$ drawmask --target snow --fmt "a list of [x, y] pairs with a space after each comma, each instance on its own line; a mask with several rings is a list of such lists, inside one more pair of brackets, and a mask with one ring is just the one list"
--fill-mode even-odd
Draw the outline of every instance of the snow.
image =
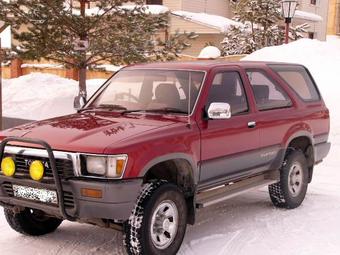
[[[325, 42], [304, 39], [287, 45], [265, 48], [245, 58], [251, 60], [285, 61], [305, 64], [311, 71], [321, 91], [330, 110], [332, 124], [330, 138], [332, 148], [329, 156], [319, 165], [315, 168], [313, 181], [309, 186], [307, 196], [302, 206], [293, 210], [278, 209], [271, 204], [266, 188], [244, 194], [227, 201], [198, 211], [196, 225], [188, 227], [185, 239], [178, 255], [204, 255], [208, 254], [225, 255], [267, 255], [302, 255], [339, 254], [340, 246], [339, 238], [340, 234], [340, 173], [339, 169], [340, 161], [340, 114], [338, 110], [340, 90], [340, 76], [338, 75], [340, 63], [340, 40], [335, 39]], [[122, 234], [113, 230], [104, 229], [89, 225], [68, 222], [64, 222], [56, 232], [42, 237], [28, 237], [19, 234], [10, 229], [5, 220], [4, 216], [0, 213], [0, 240], [1, 254], [8, 255], [14, 255], [24, 253], [28, 255], [42, 254], [46, 255], [67, 254], [125, 254]], [[75, 86], [76, 82], [50, 76], [46, 76], [46, 84], [52, 81], [51, 87], [61, 82], [70, 87]], [[25, 77], [25, 85], [32, 85], [34, 81], [42, 82], [45, 75], [38, 74]], [[5, 81], [15, 87], [20, 80], [15, 81]], [[30, 93], [26, 86], [21, 86], [25, 94]], [[59, 84], [61, 89], [65, 87]], [[44, 108], [50, 108], [50, 104]]]
[[306, 20], [315, 22], [319, 22], [323, 21], [323, 18], [320, 16], [316, 14], [312, 13], [299, 10], [296, 10], [295, 13], [294, 18], [297, 18]]
[[125, 66], [118, 66], [107, 64], [103, 64], [99, 65], [96, 65], [95, 68], [98, 69], [104, 69], [105, 71], [112, 72], [116, 72], [120, 70], [120, 69], [124, 67]]
[[[31, 74], [8, 80], [3, 80], [3, 112], [4, 116], [9, 117], [33, 120], [40, 120], [72, 113], [74, 113], [73, 105], [73, 101], [78, 92], [78, 82], [73, 80], [62, 78], [58, 76], [50, 74], [32, 73]], [[101, 79], [95, 80], [88, 80], [88, 96], [91, 96], [105, 80]]]
[[207, 26], [220, 30], [222, 32], [226, 32], [229, 28], [231, 26], [244, 26], [243, 24], [232, 20], [221, 16], [204, 13], [197, 13], [185, 11], [172, 11], [171, 13], [176, 16], [179, 16], [187, 20], [201, 24]]
[[11, 27], [9, 26], [4, 30], [3, 29], [2, 33], [0, 33], [1, 44], [1, 48], [11, 48], [12, 38], [11, 31]]
[[26, 63], [21, 65], [22, 68], [37, 68], [44, 69], [49, 68], [60, 69], [64, 68], [64, 65], [58, 64], [41, 63], [34, 63], [30, 64]]
[[213, 59], [221, 57], [221, 51], [216, 47], [212, 46], [208, 46], [204, 48], [203, 48], [198, 57], [200, 59]]
[[[157, 15], [166, 13], [170, 11], [169, 8], [163, 5], [145, 5], [146, 11], [145, 9], [145, 13], [150, 14]], [[124, 5], [120, 8], [127, 10], [132, 10], [137, 6], [133, 5]]]

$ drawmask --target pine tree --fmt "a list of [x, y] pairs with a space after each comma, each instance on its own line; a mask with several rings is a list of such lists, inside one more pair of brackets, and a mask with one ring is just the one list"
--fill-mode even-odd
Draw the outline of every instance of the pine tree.
[[[284, 37], [284, 30], [279, 25], [283, 20], [280, 11], [280, 0], [240, 0], [232, 4], [235, 14], [234, 20], [235, 20], [243, 24], [243, 26], [233, 26], [227, 31], [226, 36], [222, 43], [223, 51], [222, 49], [224, 55], [244, 54], [249, 54], [264, 47], [282, 44]], [[290, 34], [291, 39], [295, 40], [303, 37], [303, 34], [308, 25], [304, 24], [291, 29]]]
[[[13, 51], [21, 59], [36, 60], [45, 59], [64, 64], [68, 68], [77, 68], [79, 72], [79, 94], [86, 97], [86, 70], [99, 63], [109, 62], [114, 65], [122, 65], [153, 60], [159, 61], [175, 59], [181, 51], [190, 46], [190, 40], [196, 38], [193, 33], [178, 34], [161, 39], [159, 35], [167, 29], [169, 22], [169, 17], [167, 13], [163, 14], [151, 15], [145, 6], [143, 0], [101, 0], [91, 1], [94, 6], [89, 15], [83, 11], [88, 0], [80, 0], [76, 1], [81, 8], [77, 8], [68, 1], [62, 0], [16, 0], [8, 1], [0, 0], [0, 19], [12, 26], [14, 40]], [[132, 2], [136, 5], [132, 8], [122, 8], [122, 4]]]

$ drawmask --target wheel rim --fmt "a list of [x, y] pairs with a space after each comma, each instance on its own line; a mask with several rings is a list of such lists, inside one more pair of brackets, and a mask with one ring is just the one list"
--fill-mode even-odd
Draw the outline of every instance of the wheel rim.
[[152, 217], [151, 224], [151, 238], [154, 245], [159, 249], [165, 249], [171, 245], [175, 238], [177, 233], [178, 227], [178, 210], [176, 204], [170, 200], [166, 200], [159, 204], [155, 210]]
[[295, 197], [299, 195], [302, 188], [303, 182], [303, 171], [301, 165], [297, 163], [294, 163], [291, 167], [289, 173], [288, 184], [289, 190], [292, 196]]

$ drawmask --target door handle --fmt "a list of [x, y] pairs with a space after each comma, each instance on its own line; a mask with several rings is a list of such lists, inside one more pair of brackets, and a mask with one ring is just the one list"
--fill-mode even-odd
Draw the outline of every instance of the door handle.
[[252, 122], [248, 122], [248, 128], [255, 128], [256, 126], [256, 122], [254, 121], [250, 121]]

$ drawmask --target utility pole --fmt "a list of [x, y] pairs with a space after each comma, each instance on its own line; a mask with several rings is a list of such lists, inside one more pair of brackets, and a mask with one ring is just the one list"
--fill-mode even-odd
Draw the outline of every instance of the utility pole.
[[[3, 105], [2, 94], [2, 69], [3, 55], [3, 51], [1, 43], [1, 36], [0, 39], [0, 130], [4, 129], [3, 128], [3, 108], [2, 103]], [[5, 25], [0, 26], [0, 34], [6, 29], [7, 25], [3, 24]], [[6, 45], [5, 47], [7, 47]]]

